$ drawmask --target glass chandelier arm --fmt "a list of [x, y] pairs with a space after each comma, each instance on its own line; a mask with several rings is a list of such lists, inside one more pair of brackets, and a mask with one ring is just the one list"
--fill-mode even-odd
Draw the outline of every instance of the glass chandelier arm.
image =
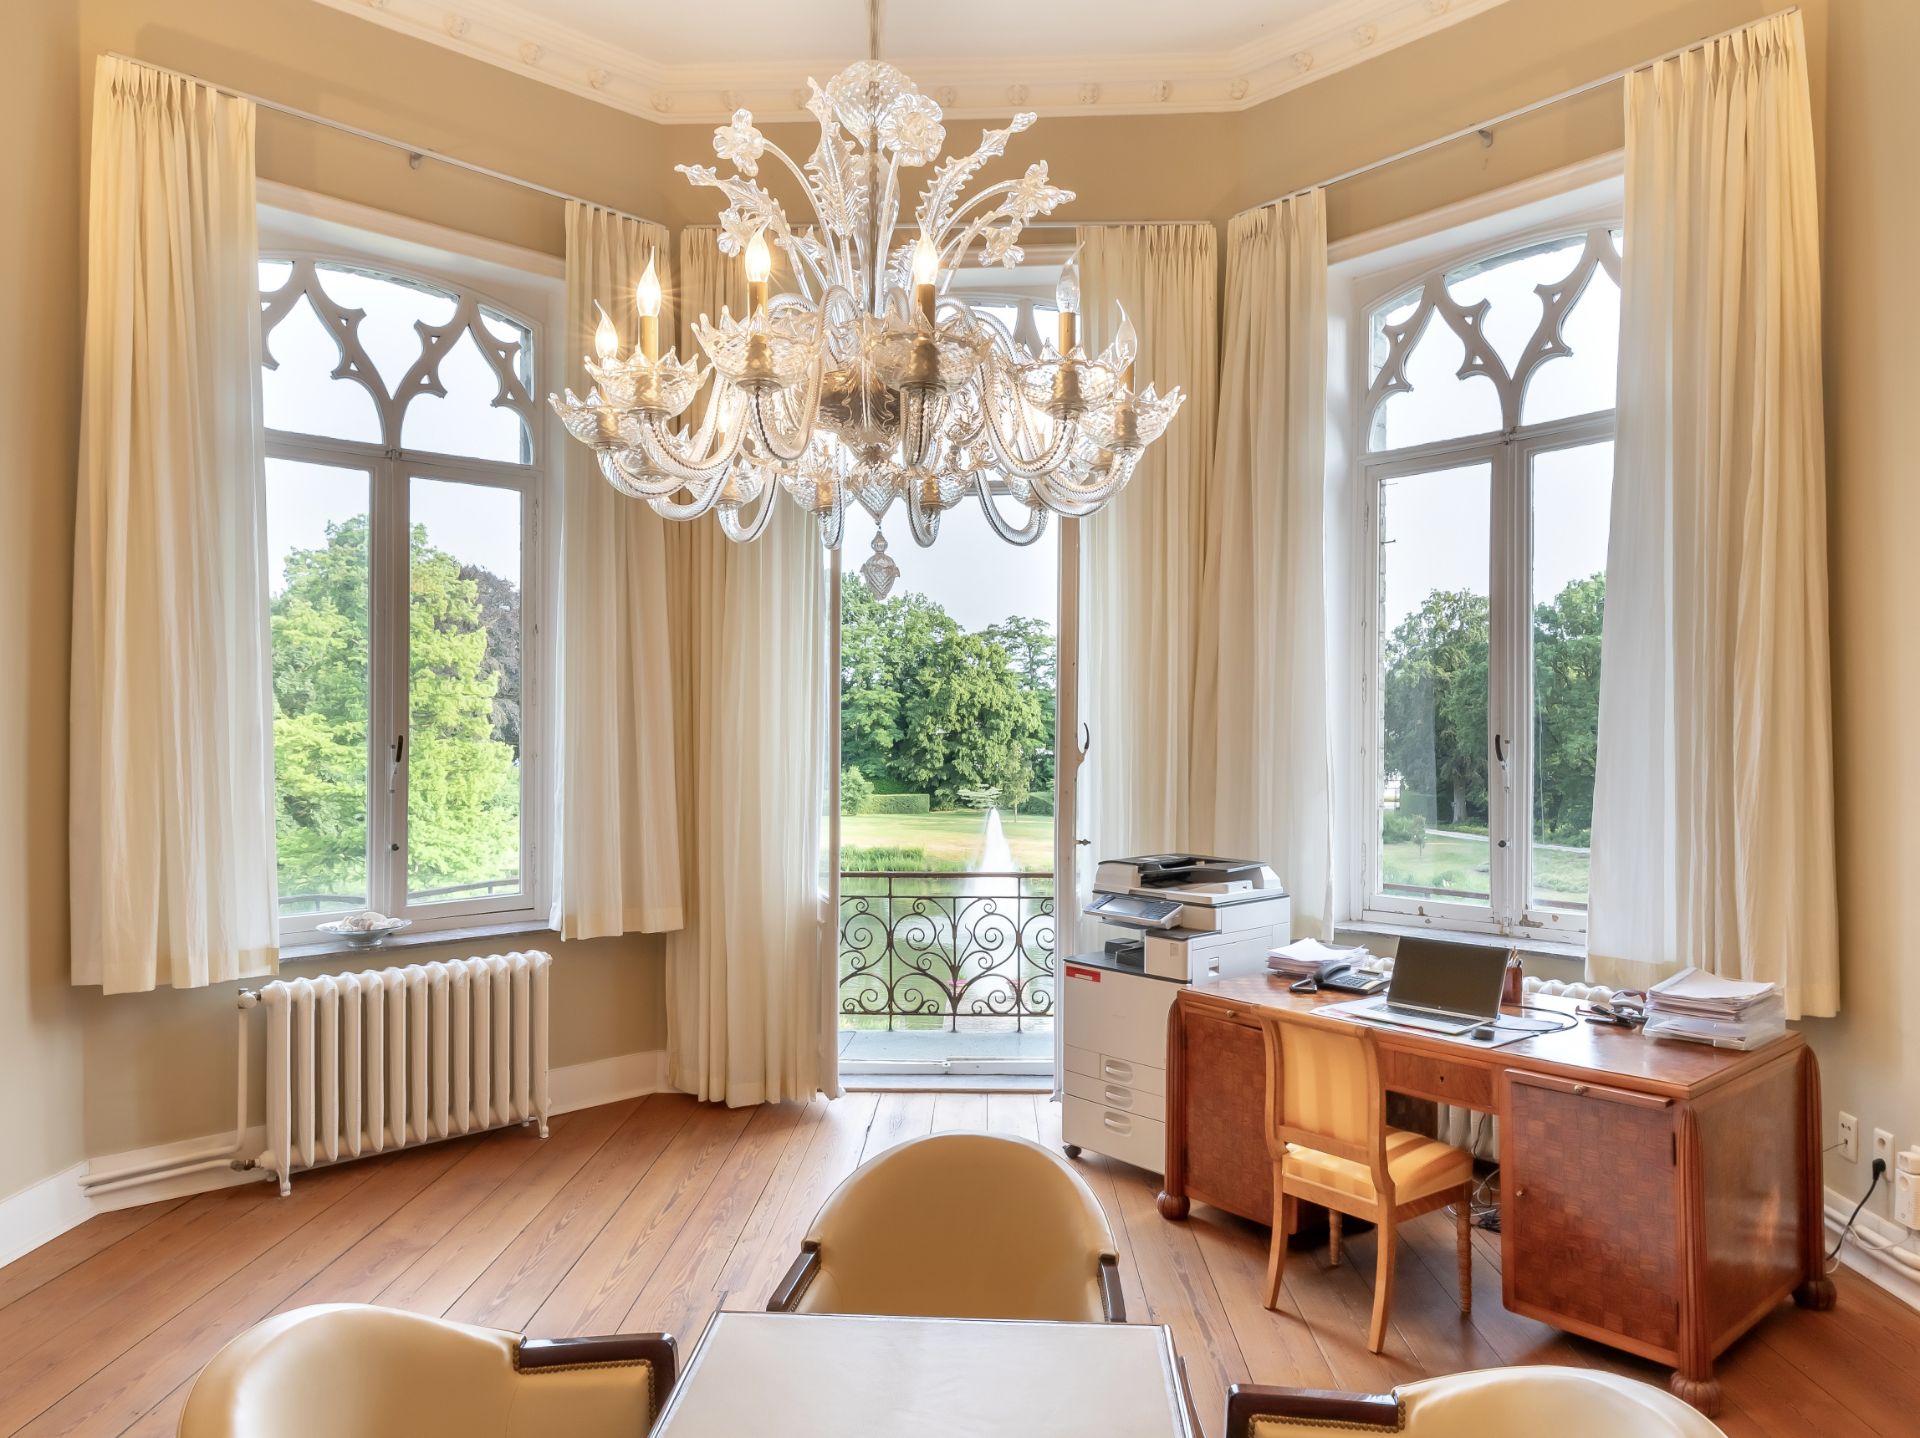
[[987, 436], [996, 460], [1006, 472], [1022, 479], [1044, 477], [1058, 469], [1077, 440], [1078, 425], [1072, 420], [1056, 420], [1052, 441], [1047, 450], [1037, 457], [1029, 458], [1020, 455], [1016, 440], [1007, 436], [1002, 429], [1003, 398], [1016, 405], [1023, 402], [1017, 393], [1004, 397], [998, 390], [998, 382], [993, 369], [989, 367], [985, 393], [985, 412], [988, 420]]
[[[722, 475], [738, 453], [745, 434], [745, 425], [736, 425], [721, 435], [718, 446], [711, 453], [702, 453], [703, 446], [691, 453], [675, 453], [675, 437], [667, 431], [663, 420], [657, 416], [646, 416], [638, 429], [639, 447], [650, 465], [663, 474], [674, 477], [691, 486], [716, 480]], [[719, 403], [720, 395], [716, 392], [712, 402]], [[686, 449], [684, 439], [677, 448]], [[703, 420], [702, 431], [709, 427]]]
[[694, 495], [693, 500], [684, 504], [677, 503], [667, 497], [651, 498], [647, 502], [655, 512], [670, 520], [690, 520], [702, 517], [713, 509], [725, 487], [723, 478], [715, 478], [702, 485], [687, 485]]
[[1011, 525], [999, 511], [992, 497], [991, 482], [985, 471], [977, 471], [974, 476], [977, 497], [989, 523], [1003, 541], [1019, 546], [1031, 545], [1044, 535], [1047, 525], [1047, 512], [1043, 510], [1029, 510], [1026, 524], [1022, 526]]
[[743, 524], [736, 509], [720, 509], [718, 516], [720, 526], [730, 540], [737, 543], [748, 543], [759, 538], [766, 528], [780, 496], [780, 487], [777, 480], [770, 480], [763, 489], [758, 511], [752, 519]]
[[798, 411], [790, 429], [783, 430], [777, 408], [782, 396], [778, 390], [762, 389], [750, 397], [750, 420], [754, 438], [765, 455], [785, 463], [793, 463], [802, 458], [812, 441], [820, 394], [823, 368], [820, 356], [816, 355]]
[[641, 464], [634, 463], [628, 456], [638, 459], [631, 450], [600, 450], [597, 455], [602, 474], [617, 489], [636, 498], [651, 498], [670, 494], [684, 484], [680, 478], [662, 475]]

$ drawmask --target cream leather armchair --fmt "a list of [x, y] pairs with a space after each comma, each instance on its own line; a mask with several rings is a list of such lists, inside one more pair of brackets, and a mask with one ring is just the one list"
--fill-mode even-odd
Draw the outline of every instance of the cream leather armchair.
[[768, 1304], [769, 1311], [906, 1316], [1124, 1322], [1114, 1239], [1099, 1202], [1072, 1166], [1045, 1148], [1021, 1138], [954, 1132], [904, 1142], [859, 1168], [829, 1197], [813, 1221], [797, 1258]]
[[1228, 1391], [1225, 1438], [1350, 1438], [1363, 1433], [1405, 1434], [1412, 1438], [1611, 1438], [1712, 1438], [1723, 1430], [1664, 1389], [1601, 1371], [1548, 1366], [1524, 1366], [1462, 1373], [1399, 1386], [1391, 1394], [1369, 1395], [1238, 1385]]
[[638, 1438], [648, 1432], [675, 1378], [676, 1352], [673, 1338], [655, 1333], [542, 1341], [397, 1310], [357, 1305], [324, 1305], [298, 1309], [269, 1318], [233, 1340], [212, 1359], [194, 1382], [178, 1431], [181, 1438], [553, 1438]]

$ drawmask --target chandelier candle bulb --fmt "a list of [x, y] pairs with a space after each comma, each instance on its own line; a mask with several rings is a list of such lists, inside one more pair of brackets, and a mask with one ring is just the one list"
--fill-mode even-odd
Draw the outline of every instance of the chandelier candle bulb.
[[924, 230], [916, 243], [913, 264], [914, 293], [916, 309], [930, 327], [934, 324], [936, 311], [936, 281], [938, 277], [938, 252]]
[[594, 345], [597, 356], [603, 366], [615, 361], [619, 351], [619, 338], [617, 329], [603, 306], [596, 302], [595, 307], [599, 315], [599, 320], [594, 333]]
[[748, 308], [750, 317], [762, 314], [767, 310], [772, 259], [764, 229], [755, 233], [745, 250], [744, 259], [749, 301]]
[[649, 262], [636, 288], [636, 306], [640, 320], [640, 350], [647, 362], [652, 363], [659, 359], [659, 319], [662, 302], [662, 288], [657, 275], [654, 255], [650, 253]]

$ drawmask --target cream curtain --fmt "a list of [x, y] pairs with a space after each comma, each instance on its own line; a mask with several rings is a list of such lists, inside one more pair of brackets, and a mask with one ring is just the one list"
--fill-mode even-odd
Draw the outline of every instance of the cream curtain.
[[1798, 13], [1767, 20], [1629, 78], [1621, 365], [1593, 831], [1591, 969], [1598, 982], [1639, 986], [1683, 964], [1784, 985], [1789, 1015], [1833, 1015], [1839, 1002], [1833, 815], [1817, 198], [1803, 31]]
[[91, 169], [89, 277], [76, 531], [71, 709], [71, 896], [74, 981], [117, 992], [196, 986], [271, 973], [277, 968], [277, 901], [255, 198], [255, 113], [252, 104], [131, 62], [103, 57], [96, 69]]
[[1155, 852], [1207, 841], [1194, 813], [1196, 746], [1193, 699], [1203, 604], [1201, 584], [1217, 390], [1217, 246], [1214, 228], [1205, 222], [1087, 227], [1080, 229], [1084, 338], [1090, 353], [1111, 342], [1123, 305], [1141, 336], [1136, 368], [1141, 383], [1182, 387], [1189, 398], [1163, 438], [1147, 451], [1126, 490], [1112, 505], [1080, 523], [1080, 713], [1092, 741], [1079, 776], [1076, 802], [1078, 834], [1091, 842], [1078, 847], [1080, 894], [1086, 895], [1093, 861], [1106, 857]]
[[[589, 448], [570, 442], [564, 445], [560, 640], [561, 780], [555, 926], [566, 939], [679, 928], [683, 920], [665, 548], [668, 522], [607, 484]], [[567, 203], [567, 384], [583, 395], [591, 385], [582, 364], [602, 305], [620, 329], [624, 350], [638, 341], [634, 290], [651, 256], [664, 276], [671, 260], [666, 229], [577, 202]]]
[[[684, 1091], [734, 1106], [838, 1094], [834, 928], [823, 911], [821, 861], [829, 716], [829, 574], [813, 522], [782, 497], [767, 532], [751, 544], [734, 544], [711, 517], [672, 525], [669, 541], [684, 848], [689, 876], [687, 926], [668, 939], [668, 1039], [671, 1082]], [[690, 324], [700, 313], [744, 312], [741, 265], [718, 254], [715, 229], [691, 226], [680, 235], [680, 353], [697, 355]]]
[[1228, 233], [1221, 400], [1207, 538], [1196, 711], [1196, 801], [1213, 803], [1206, 825], [1218, 853], [1264, 859], [1275, 867], [1292, 896], [1294, 932], [1331, 937], [1333, 906], [1327, 527], [1336, 516], [1327, 502], [1326, 419], [1328, 360], [1327, 270], [1324, 193], [1316, 190], [1233, 218]]

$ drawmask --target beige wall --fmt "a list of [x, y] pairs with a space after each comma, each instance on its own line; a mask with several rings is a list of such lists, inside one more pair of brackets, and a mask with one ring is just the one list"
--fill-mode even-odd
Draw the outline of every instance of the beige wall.
[[74, 196], [79, 162], [74, 17], [64, 5], [28, 6], [0, 49], [0, 133], [11, 137], [4, 172], [9, 193], [0, 215], [0, 490], [0, 681], [0, 917], [0, 1094], [0, 1198], [84, 1157], [81, 1129], [81, 1049], [76, 1002], [66, 983], [65, 763], [72, 476], [77, 419], [79, 232]]
[[[690, 192], [670, 165], [708, 157], [707, 126], [655, 126], [302, 0], [77, 0], [77, 7], [38, 6], [8, 30], [4, 113], [37, 143], [14, 149], [29, 198], [0, 221], [0, 281], [17, 291], [1, 369], [28, 382], [1, 386], [0, 442], [13, 470], [0, 494], [0, 576], [25, 623], [8, 626], [0, 672], [26, 678], [0, 706], [19, 809], [0, 809], [0, 1057], [0, 1084], [29, 1083], [41, 1100], [7, 1120], [33, 1128], [25, 1144], [0, 1143], [0, 1193], [79, 1157], [218, 1129], [230, 1120], [230, 991], [73, 1000], [66, 994], [63, 847], [67, 551], [70, 546], [77, 207], [85, 95], [95, 54], [111, 48], [416, 141], [675, 224], [712, 218], [714, 195]], [[1920, 128], [1920, 89], [1905, 72], [1920, 53], [1920, 7], [1907, 0], [1806, 0], [1827, 216], [1828, 364], [1839, 815], [1848, 1017], [1810, 1027], [1827, 1069], [1827, 1116], [1843, 1105], [1907, 1143], [1920, 1141], [1920, 1064], [1905, 1048], [1920, 1019], [1920, 993], [1899, 927], [1917, 858], [1903, 819], [1920, 791], [1920, 763], [1903, 733], [1920, 698], [1920, 665], [1903, 623], [1920, 598], [1920, 569], [1906, 555], [1919, 507], [1897, 426], [1920, 370], [1910, 339], [1920, 325], [1904, 259], [1920, 226], [1908, 147]], [[1047, 120], [1016, 141], [1007, 169], [1044, 155], [1057, 181], [1081, 193], [1068, 218], [1214, 218], [1768, 12], [1771, 0], [1612, 0], [1603, 6], [1513, 0], [1470, 21], [1236, 116]], [[270, 177], [557, 254], [561, 235], [557, 203], [272, 116], [262, 116], [262, 171]], [[1617, 147], [1622, 140], [1616, 87], [1500, 128], [1490, 148], [1470, 139], [1333, 191], [1331, 230], [1343, 236]], [[659, 945], [637, 941], [563, 946], [557, 973], [556, 1061], [568, 1064], [661, 1043]], [[1835, 1164], [1829, 1181], [1852, 1191], [1863, 1170]], [[955, 145], [975, 126], [952, 125]]]

